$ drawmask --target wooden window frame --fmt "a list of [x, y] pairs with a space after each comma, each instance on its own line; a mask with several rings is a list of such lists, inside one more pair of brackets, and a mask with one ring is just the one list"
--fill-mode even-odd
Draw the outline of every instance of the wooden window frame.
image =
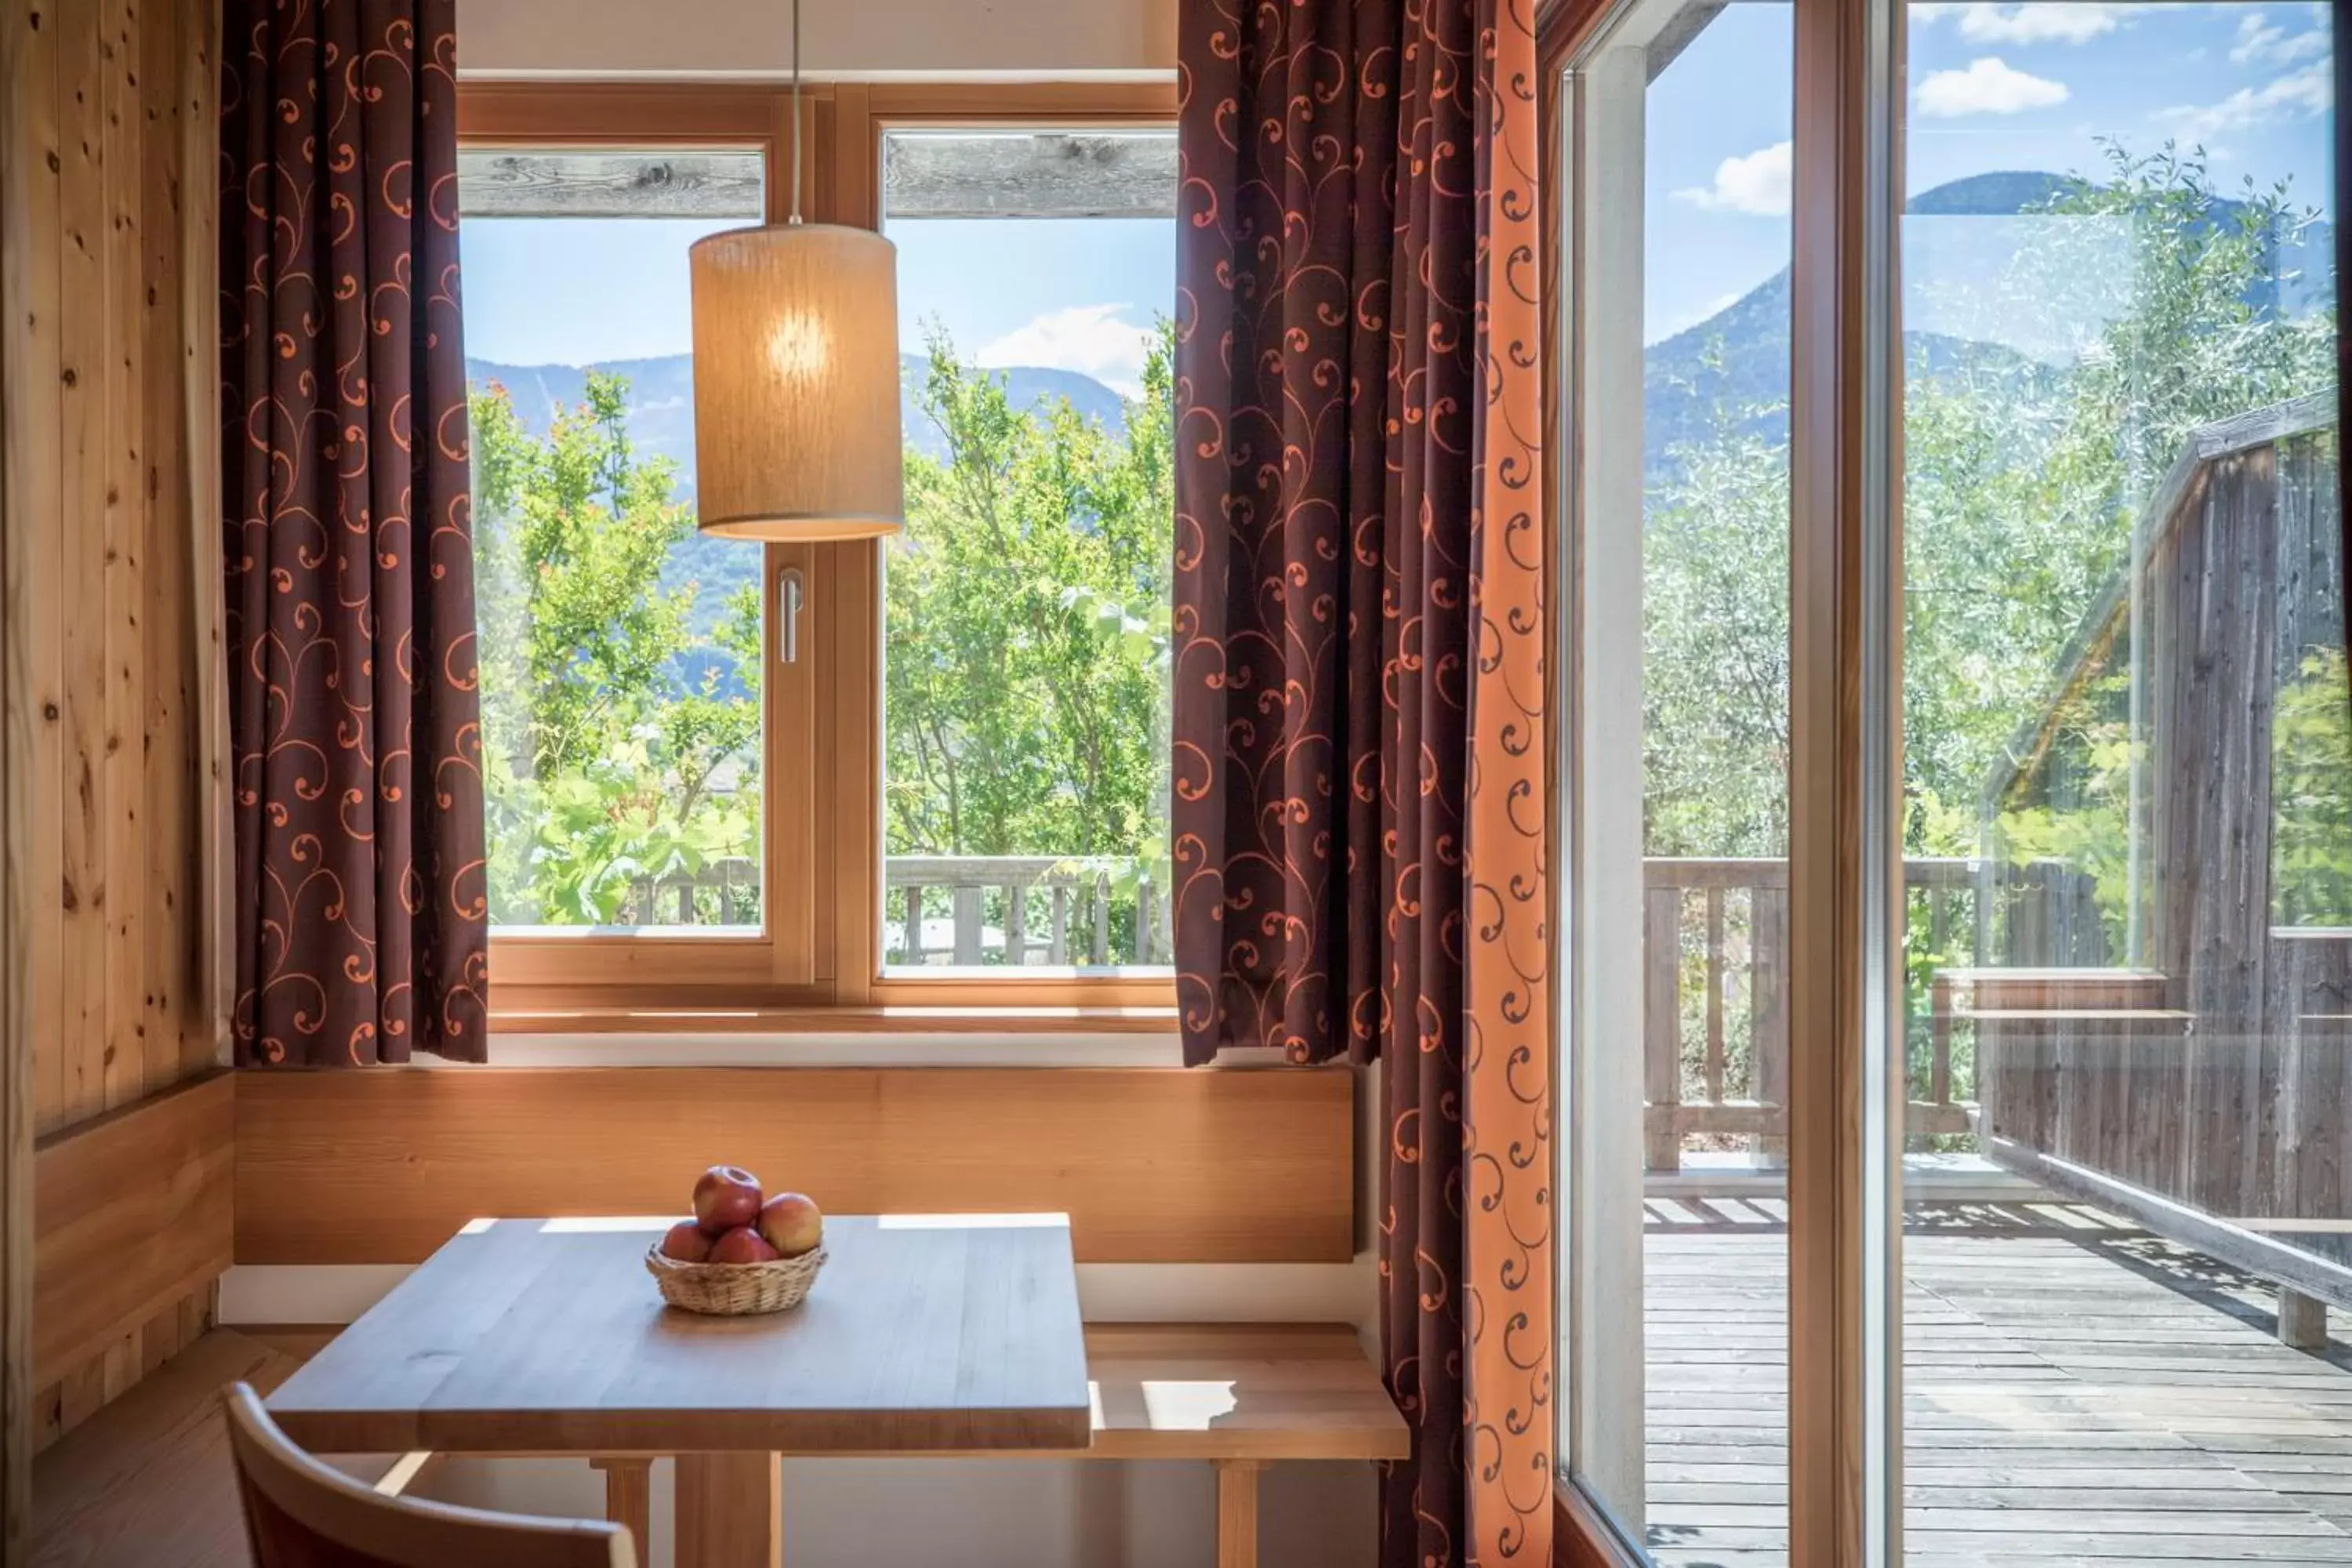
[[[725, 937], [682, 930], [492, 935], [494, 1030], [660, 1030], [709, 1026], [805, 1031], [904, 1027], [1170, 1031], [1174, 1026], [1173, 975], [1055, 969], [997, 973], [885, 972], [882, 963], [882, 542], [853, 541], [762, 546], [767, 639], [761, 685], [765, 756], [816, 759], [816, 767], [762, 767], [762, 931]], [[802, 164], [804, 214], [811, 221], [879, 226], [882, 135], [899, 127], [1173, 126], [1175, 84], [1171, 83], [812, 84], [803, 89]], [[792, 90], [770, 86], [462, 83], [459, 97], [460, 142], [478, 147], [758, 147], [765, 159], [767, 221], [782, 222], [789, 206]], [[809, 594], [801, 630], [816, 655], [785, 666], [774, 655], [776, 583], [788, 566], [803, 571]]]
[[[1900, 1025], [1901, 620], [1901, 379], [1895, 222], [1902, 208], [1902, 102], [1893, 95], [1903, 48], [1903, 0], [1794, 0], [1790, 481], [1791, 646], [1789, 1345], [1790, 1561], [1826, 1568], [1869, 1568], [1900, 1561], [1902, 1074], [1892, 1068]], [[1564, 76], [1625, 0], [1549, 0], [1538, 10], [1545, 315], [1545, 515], [1565, 567], [1562, 591], [1553, 595], [1558, 773], [1551, 826], [1573, 900], [1582, 798], [1577, 605], [1585, 568], [1585, 538], [1573, 500], [1580, 472], [1580, 344], [1571, 293], [1587, 237], [1568, 184], [1576, 85]], [[1562, 1179], [1559, 1404], [1568, 1432], [1605, 1413], [1580, 1407], [1586, 1375], [1610, 1351], [1591, 1342], [1573, 1309], [1594, 1294], [1581, 1277], [1579, 1183]], [[1555, 1564], [1614, 1568], [1644, 1561], [1572, 1475], [1564, 1441], [1555, 1484]], [[1581, 1097], [1570, 1027], [1577, 999], [1557, 991], [1559, 1101], [1570, 1114]], [[1573, 1121], [1555, 1139], [1565, 1177], [1579, 1160]]]

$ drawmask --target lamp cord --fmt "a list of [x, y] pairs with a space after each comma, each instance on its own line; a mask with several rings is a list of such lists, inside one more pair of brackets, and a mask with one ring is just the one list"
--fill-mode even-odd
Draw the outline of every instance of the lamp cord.
[[793, 119], [790, 224], [796, 226], [802, 224], [802, 144], [801, 0], [792, 0], [792, 45], [793, 61], [792, 111]]

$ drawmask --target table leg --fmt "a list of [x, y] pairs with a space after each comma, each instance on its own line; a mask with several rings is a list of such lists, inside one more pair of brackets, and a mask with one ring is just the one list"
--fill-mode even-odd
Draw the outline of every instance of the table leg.
[[1264, 1463], [1254, 1459], [1218, 1460], [1215, 1465], [1218, 1499], [1218, 1568], [1258, 1568], [1258, 1478]]
[[650, 1458], [636, 1457], [599, 1457], [592, 1458], [591, 1467], [604, 1474], [606, 1487], [606, 1520], [629, 1528], [641, 1568], [652, 1563], [652, 1543], [650, 1536]]
[[677, 1457], [674, 1504], [676, 1568], [782, 1568], [781, 1457], [771, 1452], [684, 1453]]

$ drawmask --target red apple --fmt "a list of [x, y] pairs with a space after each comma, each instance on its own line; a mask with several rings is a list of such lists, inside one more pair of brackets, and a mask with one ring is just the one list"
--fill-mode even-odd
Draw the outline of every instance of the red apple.
[[758, 1231], [747, 1226], [730, 1229], [711, 1245], [708, 1261], [719, 1264], [746, 1264], [775, 1261], [780, 1254], [761, 1237]]
[[740, 1168], [717, 1164], [707, 1171], [695, 1184], [692, 1202], [697, 1221], [706, 1230], [715, 1235], [756, 1223], [763, 1197], [757, 1178]]
[[823, 1217], [817, 1205], [806, 1195], [796, 1193], [783, 1193], [768, 1201], [760, 1211], [757, 1223], [760, 1234], [782, 1257], [799, 1257], [815, 1249], [823, 1240]]
[[683, 1220], [671, 1226], [660, 1244], [659, 1249], [663, 1256], [683, 1262], [700, 1263], [709, 1260], [713, 1238], [695, 1220]]

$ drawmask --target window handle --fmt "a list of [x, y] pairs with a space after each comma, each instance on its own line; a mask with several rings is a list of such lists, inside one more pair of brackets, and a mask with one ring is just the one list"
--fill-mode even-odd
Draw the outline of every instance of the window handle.
[[794, 565], [782, 568], [779, 577], [778, 602], [781, 618], [780, 661], [786, 666], [797, 663], [800, 621], [805, 600], [805, 580], [802, 569]]

